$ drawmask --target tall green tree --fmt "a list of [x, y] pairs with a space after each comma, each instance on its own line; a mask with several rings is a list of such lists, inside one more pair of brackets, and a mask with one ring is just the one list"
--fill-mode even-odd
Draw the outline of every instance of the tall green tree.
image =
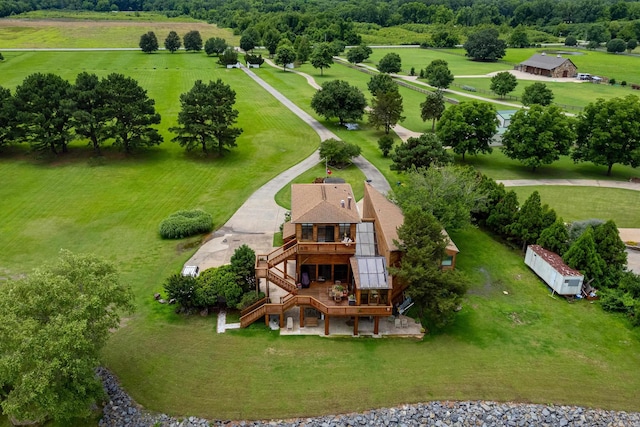
[[434, 326], [439, 327], [443, 326], [452, 320], [468, 287], [467, 279], [458, 271], [442, 271], [440, 264], [445, 252], [447, 241], [441, 231], [442, 227], [433, 215], [416, 207], [410, 207], [403, 210], [404, 216], [404, 224], [398, 228], [398, 239], [396, 243], [403, 253], [400, 266], [390, 268], [391, 273], [408, 286], [406, 293], [411, 297], [418, 307], [420, 312], [420, 317], [426, 316], [429, 322]]
[[450, 230], [460, 229], [468, 225], [471, 220], [471, 213], [479, 210], [486, 203], [487, 195], [479, 186], [480, 181], [476, 172], [471, 167], [449, 166], [444, 166], [436, 168], [432, 167], [426, 169], [422, 168], [415, 171], [409, 171], [406, 175], [404, 185], [396, 187], [393, 192], [393, 197], [404, 211], [412, 206], [418, 207], [424, 211], [432, 213], [445, 229]]
[[238, 52], [232, 47], [228, 46], [222, 53], [223, 54], [218, 55], [218, 63], [224, 66], [237, 64], [238, 60]]
[[157, 51], [159, 47], [158, 41], [154, 31], [150, 31], [142, 35], [140, 39], [139, 46], [143, 52], [147, 53], [151, 53]]
[[382, 73], [396, 73], [400, 72], [402, 68], [401, 63], [401, 58], [396, 52], [392, 52], [387, 54], [381, 58], [378, 64], [378, 70]]
[[340, 80], [335, 80], [322, 83], [322, 89], [316, 92], [311, 101], [311, 106], [317, 114], [324, 116], [328, 120], [334, 117], [338, 117], [340, 125], [344, 125], [347, 121], [356, 121], [362, 119], [366, 105], [366, 101], [364, 95], [357, 87], [349, 85], [348, 82]]
[[370, 92], [374, 97], [381, 93], [385, 93], [394, 91], [398, 92], [398, 85], [394, 81], [392, 77], [387, 74], [382, 73], [378, 73], [373, 75], [367, 84], [367, 86]]
[[385, 131], [385, 134], [389, 134], [391, 128], [399, 122], [401, 122], [406, 118], [402, 116], [403, 108], [402, 97], [398, 91], [390, 91], [392, 92], [380, 93], [371, 100], [371, 108], [369, 112], [369, 123], [378, 129], [378, 128], [383, 127]]
[[593, 231], [593, 236], [597, 252], [603, 260], [606, 266], [604, 272], [603, 285], [610, 288], [616, 286], [623, 272], [627, 266], [627, 256], [626, 247], [619, 234], [618, 228], [613, 220], [608, 221], [595, 227]]
[[612, 53], [621, 53], [625, 51], [627, 47], [625, 40], [615, 38], [610, 40], [606, 43], [607, 52]]
[[76, 134], [89, 139], [90, 143], [93, 147], [96, 154], [101, 155], [101, 147], [107, 138], [107, 127], [112, 118], [108, 113], [107, 106], [109, 102], [105, 88], [105, 84], [101, 82], [96, 74], [91, 74], [86, 72], [82, 72], [76, 77], [76, 81], [73, 90], [73, 94], [77, 109], [73, 114], [73, 124]]
[[561, 217], [558, 217], [555, 222], [543, 230], [542, 231], [537, 241], [537, 244], [548, 250], [553, 252], [561, 256], [568, 250], [569, 235], [568, 230]]
[[347, 53], [347, 60], [351, 63], [355, 64], [360, 63], [368, 59], [372, 52], [371, 48], [365, 45], [357, 46], [350, 49]]
[[0, 86], [0, 147], [9, 143], [15, 138], [15, 128], [17, 124], [15, 120], [16, 119], [15, 106], [13, 98], [10, 90]]
[[296, 54], [296, 60], [302, 64], [308, 61], [312, 52], [311, 48], [311, 44], [306, 36], [300, 36], [295, 40], [297, 41]]
[[243, 244], [235, 250], [230, 259], [230, 264], [236, 277], [236, 281], [245, 293], [256, 289], [256, 281], [255, 268], [256, 256], [255, 251], [245, 244]]
[[513, 190], [509, 190], [501, 201], [500, 200], [490, 212], [486, 222], [491, 229], [501, 235], [508, 238], [511, 237], [509, 227], [515, 222], [517, 214], [519, 210], [519, 204], [517, 195]]
[[198, 147], [206, 154], [211, 150], [216, 151], [219, 155], [223, 154], [225, 149], [236, 146], [236, 139], [242, 133], [242, 129], [234, 127], [239, 113], [234, 107], [236, 93], [220, 79], [204, 84], [201, 80], [197, 80], [190, 91], [182, 94], [180, 98], [181, 109], [178, 115], [178, 126], [169, 129], [178, 135], [171, 140], [177, 142], [189, 151]]
[[525, 27], [521, 25], [518, 25], [511, 34], [509, 38], [509, 46], [515, 48], [524, 48], [529, 47], [530, 44]]
[[495, 108], [492, 104], [476, 101], [465, 101], [446, 110], [439, 121], [437, 127], [436, 132], [444, 145], [453, 147], [454, 152], [461, 155], [464, 162], [465, 154], [491, 153], [492, 149], [490, 145], [493, 137], [496, 133], [498, 122]]
[[178, 50], [179, 50], [182, 44], [181, 41], [180, 36], [174, 31], [170, 31], [170, 32], [164, 42], [165, 49], [173, 53]]
[[494, 62], [503, 57], [506, 53], [506, 45], [505, 41], [498, 38], [499, 34], [497, 30], [492, 28], [480, 30], [470, 35], [463, 46], [467, 52], [466, 55], [476, 61], [481, 61]]
[[427, 94], [425, 101], [420, 104], [421, 110], [421, 117], [423, 121], [430, 119], [432, 120], [432, 133], [435, 128], [436, 121], [440, 119], [445, 110], [444, 98], [441, 91], [435, 91]]
[[36, 151], [44, 151], [49, 150], [55, 155], [60, 151], [67, 152], [68, 144], [72, 138], [72, 116], [75, 109], [71, 84], [59, 76], [51, 73], [44, 74], [40, 73], [35, 73], [26, 77], [16, 89], [14, 99], [16, 114], [17, 131], [21, 137], [27, 140]]
[[539, 166], [553, 163], [559, 159], [561, 155], [567, 155], [576, 138], [575, 127], [575, 122], [573, 118], [565, 115], [559, 107], [553, 105], [545, 107], [534, 103], [528, 110], [522, 109], [513, 115], [509, 126], [502, 137], [503, 151], [507, 157], [517, 160], [529, 167], [535, 172]]
[[633, 167], [640, 165], [640, 100], [635, 95], [629, 95], [624, 98], [614, 98], [609, 100], [599, 99], [594, 103], [588, 104], [579, 116], [576, 128], [577, 136], [575, 148], [572, 154], [573, 161], [589, 161], [597, 165], [607, 166], [607, 176], [611, 175], [611, 171], [614, 164], [629, 165]]
[[62, 425], [67, 425], [73, 417], [89, 417], [92, 405], [102, 401], [104, 394], [102, 385], [94, 371], [100, 364], [100, 352], [105, 345], [112, 329], [119, 328], [121, 313], [133, 311], [133, 296], [129, 287], [121, 282], [116, 268], [110, 263], [91, 255], [75, 255], [63, 250], [57, 263], [39, 268], [23, 279], [6, 281], [0, 288], [0, 388], [3, 392], [0, 398], [0, 406], [4, 414], [21, 421], [33, 421], [41, 423], [47, 420], [54, 420]]
[[491, 79], [490, 91], [491, 90], [502, 98], [507, 94], [513, 91], [516, 87], [518, 83], [515, 76], [508, 72], [501, 72], [494, 75]]
[[516, 213], [514, 222], [508, 226], [508, 233], [518, 239], [522, 244], [522, 250], [524, 251], [527, 245], [537, 241], [542, 231], [553, 224], [556, 219], [555, 211], [546, 205], [541, 204], [540, 196], [538, 192], [534, 191], [521, 206], [520, 210]]
[[114, 139], [114, 145], [119, 146], [128, 153], [135, 149], [140, 147], [157, 145], [162, 142], [162, 138], [156, 129], [150, 126], [160, 123], [161, 118], [155, 109], [155, 101], [148, 97], [147, 93], [135, 79], [116, 73], [112, 73], [102, 80], [105, 95], [108, 102], [105, 107], [105, 114], [112, 119], [105, 129], [106, 136]]
[[521, 101], [523, 105], [528, 106], [535, 104], [546, 106], [551, 104], [554, 98], [554, 93], [543, 83], [537, 82], [525, 87], [522, 97]]
[[588, 227], [586, 231], [575, 241], [563, 256], [563, 260], [568, 266], [581, 272], [585, 277], [585, 281], [589, 281], [593, 279], [593, 286], [600, 286], [603, 278], [606, 267], [605, 262], [598, 253], [594, 239], [592, 227]]
[[240, 43], [240, 48], [246, 52], [248, 52], [252, 51], [255, 47], [257, 45], [258, 41], [253, 38], [252, 34], [248, 33], [244, 33], [241, 37], [240, 40], [239, 45]]
[[436, 59], [429, 64], [426, 68], [424, 74], [430, 86], [436, 87], [439, 90], [447, 89], [454, 80], [454, 76], [450, 71], [448, 67], [448, 63], [445, 61], [440, 59]]
[[195, 30], [187, 32], [183, 38], [184, 47], [186, 51], [191, 51], [198, 52], [202, 50], [203, 46], [202, 38], [199, 31]]
[[217, 37], [213, 37], [206, 40], [204, 48], [205, 52], [208, 56], [215, 54], [216, 56], [220, 56], [228, 47], [225, 39]]
[[392, 149], [394, 145], [394, 140], [393, 136], [386, 134], [385, 133], [378, 141], [378, 146], [380, 149], [383, 155], [383, 157], [388, 157], [388, 156]]
[[296, 53], [290, 45], [285, 44], [277, 47], [276, 54], [275, 63], [282, 66], [284, 71], [286, 71], [286, 66], [294, 62], [296, 58]]
[[453, 157], [445, 150], [437, 136], [432, 133], [426, 133], [417, 138], [413, 137], [409, 138], [406, 142], [397, 146], [392, 156], [393, 163], [389, 168], [393, 170], [404, 171], [415, 169], [442, 166], [453, 163]]
[[264, 44], [268, 51], [270, 56], [273, 56], [275, 53], [282, 36], [280, 32], [274, 29], [269, 29], [264, 33], [263, 38]]
[[314, 48], [310, 56], [310, 60], [313, 67], [321, 69], [321, 77], [323, 74], [323, 70], [326, 68], [330, 68], [333, 63], [333, 51], [331, 47], [328, 43], [318, 43]]

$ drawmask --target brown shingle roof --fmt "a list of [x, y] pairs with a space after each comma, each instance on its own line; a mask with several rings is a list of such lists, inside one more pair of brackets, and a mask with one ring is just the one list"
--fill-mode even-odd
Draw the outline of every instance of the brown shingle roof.
[[[360, 223], [360, 217], [352, 190], [350, 184], [292, 184], [291, 223], [323, 223], [327, 224], [338, 223]], [[349, 208], [348, 197], [351, 197], [351, 207]], [[343, 200], [345, 207], [342, 207]]]
[[535, 54], [535, 55], [519, 64], [522, 65], [529, 66], [546, 70], [552, 70], [558, 67], [567, 61], [571, 62], [575, 66], [570, 59], [556, 56], [550, 55]]
[[364, 188], [365, 194], [365, 198], [369, 198], [372, 207], [375, 212], [364, 212], [364, 216], [374, 218], [378, 223], [383, 235], [376, 238], [386, 240], [389, 250], [398, 250], [397, 246], [393, 242], [398, 240], [397, 228], [401, 226], [404, 221], [404, 217], [400, 208], [375, 189], [370, 184], [365, 184]]
[[563, 276], [584, 276], [578, 271], [573, 269], [566, 265], [561, 257], [557, 254], [553, 252], [549, 251], [545, 249], [539, 245], [529, 245], [530, 249], [544, 260], [557, 271]]

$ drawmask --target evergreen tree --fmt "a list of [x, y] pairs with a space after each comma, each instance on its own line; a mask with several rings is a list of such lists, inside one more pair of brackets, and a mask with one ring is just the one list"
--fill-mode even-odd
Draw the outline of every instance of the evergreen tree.
[[517, 214], [519, 209], [519, 205], [516, 193], [511, 190], [506, 193], [504, 198], [496, 204], [494, 209], [490, 213], [486, 222], [491, 229], [504, 237], [509, 238], [511, 235], [509, 229], [510, 225], [515, 222]]
[[399, 122], [403, 122], [406, 117], [402, 116], [403, 108], [402, 97], [396, 89], [395, 91], [380, 93], [372, 99], [369, 114], [369, 123], [378, 129], [378, 128], [383, 127], [386, 135], [390, 133], [391, 128]]
[[603, 283], [607, 287], [616, 287], [621, 274], [626, 269], [627, 259], [626, 247], [624, 243], [620, 238], [618, 228], [613, 220], [608, 221], [595, 227], [593, 233], [594, 240], [597, 252], [604, 261], [606, 266]]
[[536, 242], [541, 232], [555, 222], [556, 218], [555, 212], [546, 205], [541, 204], [540, 196], [538, 192], [534, 191], [523, 204], [517, 213], [514, 222], [506, 228], [509, 234], [519, 239], [522, 243], [522, 250], [524, 251], [528, 243]]
[[445, 110], [444, 98], [441, 91], [436, 91], [428, 94], [424, 102], [420, 104], [421, 110], [421, 117], [423, 121], [430, 119], [432, 119], [432, 133], [435, 128], [436, 121], [440, 119]]
[[600, 286], [604, 277], [604, 271], [606, 267], [605, 261], [602, 259], [597, 250], [593, 234], [593, 230], [590, 226], [571, 246], [563, 256], [563, 260], [568, 266], [581, 272], [585, 277], [585, 281], [589, 281], [593, 279], [593, 285]]
[[537, 242], [538, 245], [561, 256], [568, 250], [569, 235], [568, 230], [561, 218], [557, 218], [555, 222], [541, 232]]

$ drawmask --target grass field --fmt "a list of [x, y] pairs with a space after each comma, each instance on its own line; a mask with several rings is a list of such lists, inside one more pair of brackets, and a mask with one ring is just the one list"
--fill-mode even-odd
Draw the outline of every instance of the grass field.
[[[95, 12], [90, 14], [63, 14], [55, 19], [40, 19], [38, 14], [30, 19], [0, 19], [0, 48], [137, 48], [141, 35], [149, 31], [155, 31], [160, 47], [164, 47], [164, 40], [170, 31], [176, 31], [182, 38], [188, 31], [195, 30], [199, 31], [204, 41], [211, 37], [223, 37], [228, 43], [238, 45], [239, 36], [234, 36], [231, 30], [218, 28], [214, 25], [181, 17], [170, 19], [158, 14], [142, 14], [138, 20], [134, 13], [102, 13], [107, 16], [101, 20], [101, 14]], [[115, 16], [128, 19], [107, 20]], [[8, 53], [2, 52], [5, 57]]]
[[[166, 129], [176, 122], [179, 94], [189, 89], [195, 79], [223, 79], [238, 92], [239, 125], [245, 129], [236, 149], [222, 159], [187, 155], [172, 142], [128, 158], [107, 149], [103, 163], [91, 159], [89, 150], [75, 144], [70, 155], [54, 162], [37, 161], [18, 148], [0, 156], [0, 198], [4, 209], [0, 209], [0, 277], [14, 276], [55, 257], [60, 248], [97, 253], [116, 262], [135, 291], [137, 311], [111, 338], [103, 354], [104, 363], [116, 373], [129, 393], [147, 408], [177, 415], [197, 415], [214, 419], [279, 418], [346, 412], [434, 399], [483, 399], [583, 405], [637, 411], [637, 390], [640, 385], [640, 330], [629, 328], [626, 320], [603, 312], [597, 304], [569, 303], [551, 296], [548, 290], [524, 265], [521, 256], [475, 228], [451, 233], [461, 252], [457, 267], [471, 276], [473, 285], [454, 324], [419, 341], [399, 339], [327, 339], [315, 337], [282, 337], [257, 323], [250, 328], [216, 335], [214, 318], [176, 316], [171, 307], [154, 303], [153, 296], [168, 275], [177, 271], [198, 244], [197, 238], [170, 242], [159, 240], [156, 229], [161, 219], [178, 209], [200, 207], [212, 213], [218, 228], [255, 189], [282, 170], [309, 155], [319, 144], [316, 134], [239, 71], [216, 68], [214, 59], [201, 54], [120, 52], [8, 53], [0, 69], [0, 85], [13, 88], [31, 71], [53, 71], [71, 80], [84, 69], [102, 75], [115, 71], [136, 77], [155, 100], [164, 120], [159, 128], [167, 141], [171, 136]], [[363, 155], [378, 167], [392, 184], [402, 177], [388, 170], [390, 159], [382, 157], [375, 141], [383, 134], [365, 125], [359, 131], [349, 131], [327, 123], [339, 137], [362, 146]], [[314, 91], [302, 77], [265, 67], [258, 74], [313, 115], [308, 103]], [[469, 156], [467, 161], [496, 178], [527, 177], [531, 172], [497, 152], [490, 156]], [[536, 177], [590, 177], [604, 175], [604, 169], [564, 162], [537, 170]], [[342, 76], [365, 88], [368, 75], [362, 80], [334, 65], [324, 79]], [[613, 169], [616, 179], [637, 172], [616, 165]]]
[[595, 218], [606, 220], [613, 219], [617, 226], [623, 228], [640, 228], [640, 191], [605, 188], [583, 187], [541, 186], [534, 187], [513, 187], [508, 189], [515, 191], [521, 204], [526, 200], [533, 191], [539, 191], [542, 202], [554, 208], [557, 214], [562, 217], [565, 222]]

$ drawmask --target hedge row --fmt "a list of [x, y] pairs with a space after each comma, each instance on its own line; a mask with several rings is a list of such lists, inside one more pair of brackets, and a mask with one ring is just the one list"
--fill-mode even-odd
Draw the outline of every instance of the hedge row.
[[188, 237], [194, 235], [208, 232], [213, 229], [213, 221], [211, 215], [201, 210], [197, 209], [195, 210], [181, 210], [167, 217], [161, 222], [159, 230], [161, 237], [167, 239], [178, 239]]

